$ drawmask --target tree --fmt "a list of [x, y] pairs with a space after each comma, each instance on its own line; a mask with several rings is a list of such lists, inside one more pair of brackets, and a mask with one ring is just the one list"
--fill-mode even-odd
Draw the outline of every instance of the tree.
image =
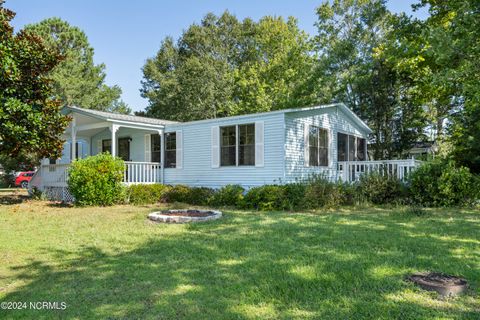
[[318, 29], [314, 42], [318, 58], [313, 79], [316, 90], [320, 95], [318, 99], [322, 102], [343, 102], [361, 117], [373, 129], [372, 146], [375, 158], [390, 158], [401, 155], [405, 150], [409, 149], [412, 143], [422, 137], [424, 125], [421, 105], [412, 100], [412, 82], [408, 74], [397, 69], [388, 49], [396, 42], [396, 30], [404, 21], [387, 10], [384, 0], [338, 0], [331, 2], [326, 0], [317, 10], [318, 19], [316, 25]]
[[312, 65], [311, 48], [306, 34], [298, 29], [296, 19], [290, 18], [286, 21], [281, 18], [265, 17], [257, 22], [247, 18], [241, 22], [234, 16], [226, 12], [218, 17], [212, 14], [207, 14], [199, 25], [193, 23], [176, 42], [171, 38], [164, 39], [156, 56], [147, 60], [143, 68], [144, 78], [141, 91], [143, 96], [149, 100], [149, 105], [146, 110], [147, 115], [166, 119], [185, 121], [304, 106], [312, 103], [314, 99], [309, 89], [307, 81]]
[[54, 82], [54, 95], [66, 105], [74, 105], [89, 109], [96, 109], [100, 110], [124, 113], [130, 113], [131, 111], [125, 103], [119, 99], [122, 92], [119, 86], [108, 87], [104, 82], [106, 77], [104, 64], [95, 65], [93, 61], [94, 50], [90, 45], [87, 37], [85, 33], [77, 27], [72, 26], [59, 18], [50, 18], [44, 20], [39, 23], [26, 26], [25, 29], [30, 32], [34, 32], [44, 39], [46, 45], [52, 50], [56, 50], [65, 57], [51, 72], [50, 76]]
[[438, 68], [432, 68], [428, 83], [431, 88], [432, 97], [436, 96], [441, 89], [441, 95], [448, 119], [448, 139], [453, 147], [451, 157], [459, 163], [467, 166], [475, 172], [480, 173], [480, 63], [480, 38], [477, 33], [480, 28], [480, 2], [472, 0], [444, 1], [422, 0], [417, 6], [429, 6], [430, 17], [426, 21], [423, 35], [429, 45], [427, 52]]
[[69, 118], [60, 113], [60, 103], [52, 98], [51, 82], [48, 76], [50, 72], [61, 60], [61, 55], [56, 51], [46, 47], [41, 38], [25, 29], [14, 35], [10, 22], [16, 14], [2, 6], [4, 1], [0, 0], [0, 157], [16, 158], [25, 156], [25, 152], [35, 154], [37, 159], [45, 157], [60, 157], [63, 143], [61, 136], [69, 122]]

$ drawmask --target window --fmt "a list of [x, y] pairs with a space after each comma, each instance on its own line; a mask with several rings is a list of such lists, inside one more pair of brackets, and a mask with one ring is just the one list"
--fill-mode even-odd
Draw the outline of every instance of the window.
[[221, 166], [236, 166], [236, 126], [230, 126], [226, 127], [220, 127], [221, 145]]
[[50, 164], [49, 168], [49, 172], [55, 172], [55, 166], [52, 165], [55, 165], [57, 161], [55, 160], [57, 159], [49, 158], [49, 164]]
[[102, 140], [102, 153], [107, 152], [112, 153], [111, 146], [112, 146], [111, 139], [104, 139], [106, 140]]
[[220, 128], [220, 162], [221, 166], [246, 166], [255, 165], [255, 124], [246, 124], [242, 125], [230, 126]]
[[356, 141], [356, 137], [354, 136], [349, 135], [349, 140], [348, 157], [349, 161], [353, 161], [356, 160], [355, 157], [356, 148], [355, 145]]
[[328, 130], [310, 125], [309, 130], [308, 144], [309, 152], [309, 166], [328, 166]]
[[255, 165], [255, 124], [248, 124], [246, 125], [238, 125], [239, 135], [239, 155], [238, 157], [239, 161], [239, 165]]
[[347, 155], [348, 149], [348, 134], [338, 133], [337, 138], [337, 153], [338, 161], [347, 161], [348, 159]]
[[357, 138], [357, 151], [356, 160], [359, 161], [365, 161], [366, 159], [366, 153], [365, 155], [366, 148], [366, 140], [362, 138]]
[[[79, 157], [79, 142], [76, 142], [75, 145], [75, 159], [78, 159]], [[72, 143], [70, 141], [70, 156], [71, 158], [69, 159], [73, 159], [72, 154], [73, 156], [73, 154], [72, 150], [73, 151], [71, 147], [72, 147]]]
[[337, 151], [338, 161], [365, 161], [367, 157], [366, 152], [366, 139], [357, 137], [352, 135], [342, 134], [344, 133], [337, 133]]
[[165, 168], [176, 168], [176, 132], [172, 132], [170, 133], [165, 133]]
[[158, 163], [161, 162], [161, 148], [160, 135], [158, 134], [152, 134], [151, 137], [151, 161], [154, 162]]
[[132, 139], [128, 137], [124, 138], [120, 138], [118, 139], [117, 150], [117, 156], [124, 160], [125, 161], [131, 161], [130, 158], [130, 142]]

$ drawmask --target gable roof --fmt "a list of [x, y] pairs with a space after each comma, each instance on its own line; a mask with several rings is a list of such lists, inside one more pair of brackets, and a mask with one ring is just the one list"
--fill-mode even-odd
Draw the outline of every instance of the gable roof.
[[152, 118], [121, 114], [90, 109], [86, 109], [73, 106], [65, 106], [63, 110], [74, 112], [85, 115], [104, 120], [115, 120], [133, 122], [146, 124], [157, 125], [161, 125], [163, 126], [167, 124], [173, 124], [178, 122]]
[[372, 131], [365, 122], [361, 119], [343, 103], [334, 103], [332, 104], [320, 105], [308, 107], [298, 108], [293, 108], [266, 112], [256, 113], [241, 115], [210, 119], [198, 120], [186, 122], [180, 122], [176, 124], [180, 125], [198, 123], [207, 122], [211, 122], [227, 120], [238, 119], [246, 118], [254, 116], [266, 116], [274, 114], [301, 112], [324, 109], [333, 108], [339, 108], [353, 121], [362, 129], [368, 133], [372, 133]]
[[372, 131], [364, 121], [362, 120], [351, 110], [343, 103], [333, 103], [335, 104], [320, 105], [301, 108], [293, 108], [273, 111], [258, 113], [210, 119], [199, 120], [186, 122], [179, 122], [159, 119], [136, 116], [113, 113], [96, 110], [79, 108], [80, 107], [68, 106], [63, 108], [68, 111], [76, 112], [104, 120], [115, 120], [133, 122], [154, 125], [159, 125], [164, 126], [170, 124], [188, 124], [202, 122], [212, 122], [233, 119], [240, 119], [253, 116], [262, 116], [274, 114], [285, 113], [303, 112], [307, 111], [331, 108], [339, 108], [353, 121], [368, 133], [372, 133]]
[[333, 103], [335, 104], [321, 105], [316, 106], [294, 109], [289, 109], [283, 110], [287, 113], [294, 112], [300, 112], [320, 109], [337, 107], [339, 108], [346, 113], [347, 117], [348, 116], [363, 129], [368, 133], [372, 133], [373, 132], [369, 126], [359, 117], [349, 108], [343, 103]]

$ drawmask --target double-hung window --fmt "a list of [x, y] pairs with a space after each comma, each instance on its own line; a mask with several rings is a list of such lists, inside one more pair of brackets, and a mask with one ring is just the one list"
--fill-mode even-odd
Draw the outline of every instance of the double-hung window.
[[309, 159], [309, 166], [328, 166], [328, 146], [329, 142], [328, 135], [328, 130], [314, 126], [309, 126], [308, 137]]
[[111, 146], [112, 148], [112, 143], [111, 139], [106, 139], [102, 140], [102, 153], [103, 153], [107, 152], [112, 153]]
[[161, 161], [161, 146], [160, 135], [158, 134], [152, 134], [151, 137], [150, 141], [151, 145], [151, 162], [160, 163]]
[[177, 162], [176, 155], [177, 148], [176, 143], [176, 132], [165, 133], [165, 168], [176, 168], [176, 160]]
[[255, 165], [255, 124], [242, 124], [244, 125], [239, 125], [220, 127], [220, 166], [251, 166]]

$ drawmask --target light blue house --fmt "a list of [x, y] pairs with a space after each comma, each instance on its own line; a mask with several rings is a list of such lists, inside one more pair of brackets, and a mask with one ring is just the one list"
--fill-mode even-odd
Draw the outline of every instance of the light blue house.
[[306, 178], [312, 174], [323, 174], [334, 180], [350, 181], [358, 178], [361, 173], [383, 166], [401, 178], [417, 164], [412, 160], [380, 161], [367, 161], [367, 140], [371, 130], [361, 119], [342, 103], [303, 108], [290, 109], [261, 113], [181, 123], [156, 119], [110, 113], [73, 107], [65, 107], [64, 111], [72, 117], [71, 125], [65, 132], [65, 143], [62, 157], [58, 159], [44, 159], [34, 182], [39, 188], [55, 194], [65, 194], [67, 172], [70, 161], [107, 151], [125, 160], [124, 182], [128, 184], [135, 183], [150, 183], [179, 184], [217, 188], [229, 184], [240, 184], [246, 188], [267, 184], [289, 183]]

